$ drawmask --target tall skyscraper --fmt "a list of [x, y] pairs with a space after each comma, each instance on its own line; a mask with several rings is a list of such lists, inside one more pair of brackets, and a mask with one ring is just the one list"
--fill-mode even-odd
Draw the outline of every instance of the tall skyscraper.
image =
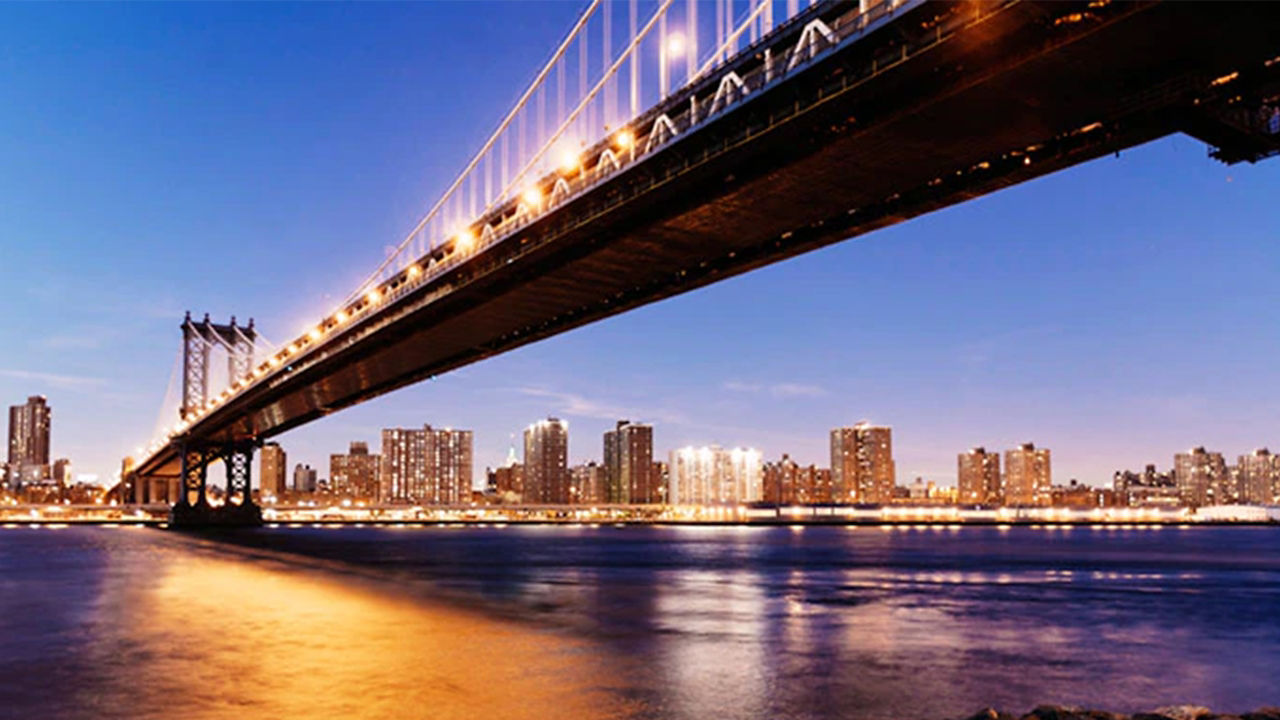
[[1003, 486], [1003, 503], [1009, 506], [1048, 506], [1051, 502], [1051, 476], [1050, 453], [1048, 449], [1036, 448], [1034, 443], [1024, 443], [1017, 448], [1005, 451], [1005, 474]]
[[1274, 455], [1266, 448], [1260, 448], [1247, 455], [1242, 455], [1237, 459], [1241, 474], [1241, 501], [1245, 503], [1265, 505], [1280, 502], [1280, 455]]
[[1000, 457], [999, 452], [988, 452], [982, 447], [977, 447], [958, 455], [958, 481], [957, 486], [958, 502], [963, 505], [999, 505], [1003, 503], [1003, 496], [1001, 488]]
[[567, 461], [568, 435], [568, 424], [556, 418], [549, 418], [530, 425], [524, 432], [524, 487], [523, 502], [533, 504], [566, 504], [570, 502], [569, 489], [570, 485]]
[[333, 492], [349, 496], [357, 501], [376, 502], [379, 496], [379, 479], [381, 456], [377, 454], [370, 454], [366, 442], [351, 442], [348, 454], [331, 454], [330, 459], [330, 482]]
[[1184, 504], [1195, 507], [1224, 503], [1224, 490], [1229, 481], [1225, 462], [1221, 453], [1208, 451], [1203, 447], [1196, 447], [1185, 453], [1176, 453], [1174, 461], [1174, 472], [1180, 498]]
[[470, 501], [472, 487], [473, 433], [467, 430], [435, 429], [428, 425], [421, 429], [383, 429], [382, 434], [382, 498], [386, 501], [425, 504], [456, 504]]
[[34, 478], [43, 479], [49, 477], [51, 420], [51, 411], [44, 396], [31, 396], [24, 405], [11, 406], [9, 410], [8, 463], [11, 484], [17, 485], [21, 478]]
[[887, 426], [874, 426], [864, 421], [853, 426], [833, 429], [830, 434], [831, 466], [834, 501], [839, 502], [886, 504], [892, 501], [896, 475], [891, 446], [891, 428]]
[[262, 497], [270, 496], [280, 498], [286, 489], [287, 461], [287, 455], [278, 443], [268, 442], [263, 445], [260, 452], [259, 479], [259, 492]]
[[616, 423], [616, 428], [605, 433], [603, 439], [603, 454], [605, 474], [605, 494], [603, 502], [618, 504], [660, 502], [661, 498], [652, 475], [652, 458], [653, 438], [651, 426], [622, 420]]
[[761, 457], [758, 450], [738, 448], [727, 450], [715, 446], [697, 448], [689, 447], [670, 451], [668, 503], [680, 505], [726, 505], [760, 501], [763, 495]]

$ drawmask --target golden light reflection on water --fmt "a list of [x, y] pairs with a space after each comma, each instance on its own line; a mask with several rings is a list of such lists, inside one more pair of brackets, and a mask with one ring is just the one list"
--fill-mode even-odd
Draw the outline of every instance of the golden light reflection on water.
[[149, 581], [108, 589], [98, 610], [120, 624], [121, 632], [100, 637], [95, 655], [127, 666], [127, 672], [139, 680], [127, 699], [133, 717], [180, 716], [193, 719], [332, 717], [355, 718], [427, 717], [434, 718], [611, 718], [631, 715], [624, 703], [599, 685], [608, 679], [607, 658], [587, 643], [513, 622], [490, 618], [449, 605], [412, 598], [360, 581], [353, 582], [259, 558], [214, 556], [211, 551], [168, 542], [146, 559], [159, 573]]

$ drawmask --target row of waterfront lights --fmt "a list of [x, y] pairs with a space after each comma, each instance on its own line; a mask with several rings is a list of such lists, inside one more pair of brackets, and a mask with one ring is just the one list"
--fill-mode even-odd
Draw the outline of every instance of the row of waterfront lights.
[[[367, 291], [361, 300], [331, 315], [254, 369], [247, 375], [238, 379], [219, 395], [209, 399], [204, 405], [193, 409], [171, 428], [164, 440], [154, 440], [147, 449], [153, 453], [216, 407], [248, 387], [299, 353], [308, 345], [319, 341], [327, 334], [339, 328], [385, 298], [389, 289], [402, 278], [395, 278]], [[528, 187], [520, 195], [520, 203], [526, 213], [535, 213], [543, 210], [544, 191], [536, 184]], [[566, 177], [580, 171], [582, 164], [581, 155], [567, 148], [559, 157], [559, 170]], [[452, 236], [454, 252], [467, 252], [473, 249], [477, 239], [470, 227], [462, 227]], [[620, 150], [631, 150], [635, 145], [635, 137], [631, 131], [623, 129], [615, 135], [613, 144]], [[417, 280], [424, 275], [421, 263], [410, 264], [403, 274], [403, 280]], [[138, 448], [139, 455], [144, 449]]]

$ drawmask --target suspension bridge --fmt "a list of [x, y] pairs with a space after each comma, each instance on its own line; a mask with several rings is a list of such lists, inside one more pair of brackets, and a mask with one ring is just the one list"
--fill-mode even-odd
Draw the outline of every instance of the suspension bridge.
[[[486, 142], [386, 260], [304, 334], [272, 346], [250, 325], [184, 319], [180, 410], [175, 422], [127, 462], [123, 488], [142, 502], [162, 483], [173, 487], [175, 523], [252, 522], [259, 516], [251, 495], [251, 455], [263, 440], [351, 405], [589, 322], [1176, 132], [1197, 136], [1219, 162], [1256, 162], [1280, 152], [1280, 4], [1195, 2], [838, 0], [589, 0], [572, 28]], [[211, 510], [204, 495], [210, 466], [220, 462], [227, 471], [227, 505]], [[226, 383], [213, 381], [211, 357], [227, 357]]]

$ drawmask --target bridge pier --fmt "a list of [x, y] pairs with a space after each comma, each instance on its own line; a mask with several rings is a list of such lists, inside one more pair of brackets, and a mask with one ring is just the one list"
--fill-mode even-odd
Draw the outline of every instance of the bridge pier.
[[[261, 510], [253, 500], [251, 489], [251, 467], [255, 443], [251, 441], [238, 441], [219, 446], [212, 446], [184, 443], [181, 449], [182, 466], [180, 495], [170, 512], [170, 528], [191, 529], [221, 527], [251, 527], [263, 524]], [[207, 480], [208, 464], [221, 459], [226, 473], [226, 491], [224, 503], [215, 507], [209, 503], [207, 495]]]

